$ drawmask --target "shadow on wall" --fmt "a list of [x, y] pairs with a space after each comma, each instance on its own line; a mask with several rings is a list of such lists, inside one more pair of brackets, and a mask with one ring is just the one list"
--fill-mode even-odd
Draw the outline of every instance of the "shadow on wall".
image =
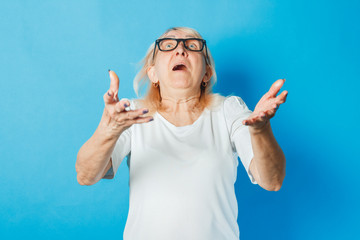
[[[346, 191], [344, 187], [346, 182], [336, 170], [334, 166], [323, 164], [332, 161], [337, 161], [331, 151], [323, 149], [316, 144], [322, 141], [322, 137], [312, 133], [310, 126], [297, 126], [300, 122], [297, 110], [300, 100], [289, 99], [271, 122], [274, 134], [286, 157], [286, 176], [282, 188], [277, 192], [271, 192], [263, 189], [258, 185], [252, 185], [239, 159], [237, 180], [235, 184], [235, 190], [239, 209], [238, 220], [241, 236], [245, 239], [301, 239], [319, 237], [325, 232], [334, 236], [341, 236], [338, 219], [346, 219], [346, 214], [340, 209], [333, 206], [345, 205]], [[214, 88], [214, 92], [218, 92], [224, 95], [234, 94], [241, 97], [252, 111], [262, 96], [269, 90], [270, 86], [266, 74], [271, 74], [266, 70], [265, 62], [253, 59], [262, 54], [256, 53], [250, 53], [249, 49], [254, 48], [241, 43], [241, 39], [232, 38], [233, 40], [225, 39], [216, 46], [212, 52], [215, 59], [218, 81]]]
[[[280, 144], [286, 156], [286, 175], [281, 189], [277, 192], [273, 192], [262, 189], [259, 185], [252, 185], [242, 164], [239, 161], [237, 182], [235, 184], [235, 190], [239, 208], [238, 222], [244, 238], [253, 239], [301, 239], [318, 236], [320, 238], [321, 234], [330, 232], [335, 236], [341, 236], [343, 230], [341, 230], [339, 219], [347, 219], [341, 207], [333, 207], [343, 205], [342, 200], [339, 201], [339, 196], [343, 196], [344, 202], [346, 197], [346, 191], [342, 186], [340, 174], [331, 171], [330, 167], [323, 166], [317, 159], [326, 157], [315, 150], [313, 146], [305, 144], [305, 141], [300, 141], [303, 145], [299, 149], [299, 141], [288, 139], [287, 144]], [[289, 134], [281, 133], [284, 138], [289, 137]], [[304, 139], [300, 133], [297, 140]], [[331, 183], [337, 183], [337, 186]]]

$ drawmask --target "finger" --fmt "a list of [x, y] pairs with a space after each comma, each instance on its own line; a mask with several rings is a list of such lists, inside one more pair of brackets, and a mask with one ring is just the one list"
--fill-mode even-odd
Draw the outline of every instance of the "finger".
[[269, 110], [266, 112], [266, 118], [269, 119], [273, 118], [276, 112], [276, 108]]
[[249, 126], [251, 126], [260, 121], [259, 118], [261, 117], [255, 117], [257, 118], [247, 119], [244, 124], [244, 125]]
[[252, 114], [246, 119], [242, 121], [243, 126], [244, 125], [247, 125], [252, 121], [250, 120], [254, 118], [254, 113]]
[[283, 85], [285, 81], [285, 79], [280, 79], [276, 81], [275, 81], [272, 85], [269, 91], [268, 90], [268, 95], [272, 97], [276, 97], [277, 94]]
[[124, 108], [129, 108], [125, 110], [130, 110], [130, 102], [127, 98], [123, 98], [119, 101], [126, 107]]
[[145, 114], [148, 113], [148, 109], [144, 108], [140, 109], [134, 110], [124, 111], [116, 118], [116, 121], [121, 122], [125, 121], [128, 122], [140, 117]]
[[136, 124], [137, 124], [150, 122], [154, 120], [155, 119], [151, 116], [147, 117], [139, 117], [133, 120], [135, 125]]
[[104, 95], [103, 97], [105, 104], [109, 104], [114, 102], [114, 93], [110, 90], [108, 90]]
[[[116, 117], [116, 122], [117, 122], [122, 125], [130, 126], [137, 123], [142, 123], [149, 122], [153, 120], [153, 118], [152, 116], [148, 116], [144, 117], [139, 115], [139, 113], [134, 113], [136, 112], [132, 110], [130, 113], [130, 111], [122, 113], [121, 114], [117, 119]], [[142, 114], [141, 112], [140, 114]]]
[[288, 91], [284, 90], [286, 91], [283, 91], [280, 95], [276, 97], [276, 102], [278, 102], [280, 104], [285, 102], [288, 94]]
[[110, 89], [114, 94], [114, 99], [117, 100], [118, 100], [119, 81], [119, 79], [115, 72], [111, 70], [109, 70], [110, 82]]
[[264, 112], [261, 112], [260, 115], [261, 118], [266, 118], [267, 116], [268, 115]]
[[266, 112], [262, 111], [261, 111], [258, 116], [257, 116], [253, 119], [251, 120], [253, 120], [252, 123], [261, 122], [267, 119], [268, 115]]
[[247, 119], [243, 121], [243, 124], [246, 125], [252, 125], [258, 121], [261, 121], [261, 117], [260, 114], [255, 116], [254, 116]]
[[280, 104], [273, 103], [275, 104], [272, 104], [270, 109], [266, 111], [267, 113], [267, 115], [271, 115], [275, 113], [278, 109]]
[[126, 107], [127, 109], [130, 105], [130, 103], [128, 99], [121, 99], [120, 101], [116, 103], [115, 107], [115, 111], [118, 112], [122, 112], [126, 110]]
[[141, 116], [148, 113], [150, 111], [146, 108], [140, 108], [142, 109], [132, 110], [127, 112], [127, 119], [129, 119], [133, 120], [139, 118], [143, 117]]
[[138, 124], [150, 122], [154, 120], [153, 117], [137, 117], [139, 118], [123, 121], [125, 120], [119, 120], [118, 123], [122, 125], [128, 126], [129, 127], [133, 125], [134, 124]]

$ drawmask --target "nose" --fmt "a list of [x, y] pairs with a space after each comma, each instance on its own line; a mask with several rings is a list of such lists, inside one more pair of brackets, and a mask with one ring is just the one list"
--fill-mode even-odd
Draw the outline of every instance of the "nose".
[[176, 49], [175, 48], [176, 54], [177, 55], [187, 56], [187, 54], [183, 41], [180, 41]]

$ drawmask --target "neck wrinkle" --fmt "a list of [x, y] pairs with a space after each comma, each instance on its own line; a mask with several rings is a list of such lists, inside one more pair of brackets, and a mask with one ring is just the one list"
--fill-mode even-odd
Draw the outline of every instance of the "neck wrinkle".
[[[161, 110], [165, 112], [178, 112], [178, 114], [181, 110], [179, 109], [186, 109], [188, 110], [183, 110], [181, 111], [191, 112], [199, 108], [201, 93], [198, 95], [183, 99], [177, 99], [165, 97], [161, 97]], [[166, 105], [167, 106], [164, 106], [163, 101], [164, 100], [169, 101]], [[191, 104], [187, 102], [191, 102], [190, 101], [192, 100]]]
[[178, 100], [170, 98], [166, 98], [162, 97], [162, 100], [168, 100], [178, 104], [178, 103], [182, 103], [187, 102], [193, 99], [198, 97], [198, 98], [201, 96], [194, 96], [190, 97], [186, 99], [176, 99]]

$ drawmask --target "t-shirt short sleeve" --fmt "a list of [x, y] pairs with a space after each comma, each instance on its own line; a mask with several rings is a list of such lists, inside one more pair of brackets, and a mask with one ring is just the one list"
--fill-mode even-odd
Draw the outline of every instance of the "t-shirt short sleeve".
[[250, 163], [254, 156], [252, 147], [250, 134], [248, 126], [242, 124], [243, 120], [247, 119], [252, 112], [241, 98], [236, 96], [227, 97], [224, 101], [224, 111], [226, 122], [229, 132], [231, 142], [233, 149], [237, 153], [250, 179], [253, 184], [258, 184], [251, 173], [249, 169]]
[[[129, 127], [131, 128], [126, 129], [119, 137], [116, 143], [113, 151], [111, 155], [112, 162], [112, 166], [104, 176], [103, 179], [112, 179], [115, 175], [121, 163], [126, 156], [130, 154], [131, 150], [131, 134], [132, 136], [131, 129], [133, 128]], [[134, 110], [136, 108], [134, 100], [129, 100], [130, 102], [130, 110]]]
[[112, 162], [112, 166], [104, 176], [103, 178], [106, 179], [112, 179], [115, 175], [121, 163], [126, 156], [130, 153], [131, 145], [131, 128], [129, 128], [123, 132], [118, 139], [116, 143], [113, 151], [111, 155]]

